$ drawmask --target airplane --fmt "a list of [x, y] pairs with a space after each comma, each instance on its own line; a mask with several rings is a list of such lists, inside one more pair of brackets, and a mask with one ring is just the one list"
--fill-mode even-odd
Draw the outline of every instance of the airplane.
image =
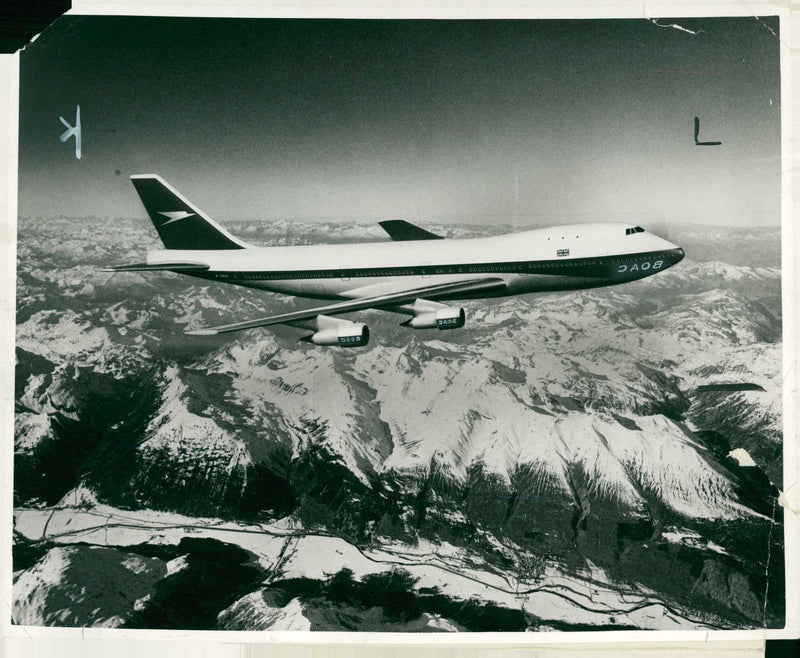
[[698, 146], [713, 146], [720, 145], [723, 143], [720, 141], [698, 141], [699, 135], [700, 122], [699, 117], [695, 116], [694, 119], [694, 144]]
[[500, 297], [539, 292], [585, 289], [627, 283], [659, 273], [678, 263], [685, 256], [682, 248], [637, 226], [620, 223], [594, 223], [557, 226], [484, 238], [446, 239], [401, 219], [378, 222], [392, 241], [349, 244], [266, 247], [252, 246], [229, 233], [157, 175], [131, 175], [131, 180], [165, 248], [148, 252], [144, 263], [105, 267], [103, 272], [170, 272], [305, 298], [324, 299], [330, 303], [272, 316], [209, 327], [185, 329], [186, 335], [211, 335], [282, 324], [305, 328], [313, 332], [301, 339], [316, 345], [363, 346], [369, 342], [369, 326], [335, 316], [367, 309], [381, 309], [411, 316], [402, 324], [413, 329], [456, 329], [466, 325], [465, 308], [448, 303], [459, 300]]

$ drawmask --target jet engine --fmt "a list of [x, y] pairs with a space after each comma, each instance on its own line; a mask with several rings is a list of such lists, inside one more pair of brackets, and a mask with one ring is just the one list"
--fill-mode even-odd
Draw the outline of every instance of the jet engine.
[[337, 345], [341, 347], [358, 347], [367, 345], [369, 341], [369, 330], [366, 325], [328, 316], [320, 315], [315, 319], [316, 331], [311, 335], [300, 339], [318, 345]]
[[403, 324], [416, 329], [435, 328], [442, 330], [460, 328], [465, 325], [465, 310], [461, 307], [451, 307], [441, 303], [424, 300], [416, 300], [413, 304], [404, 306], [401, 310], [413, 313], [413, 317]]

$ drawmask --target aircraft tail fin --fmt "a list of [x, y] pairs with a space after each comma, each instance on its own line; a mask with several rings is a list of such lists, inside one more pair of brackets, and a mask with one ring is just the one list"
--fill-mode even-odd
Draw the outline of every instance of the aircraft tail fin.
[[157, 175], [131, 175], [131, 180], [166, 249], [195, 250], [218, 250], [247, 248], [251, 246], [232, 235], [216, 223]]

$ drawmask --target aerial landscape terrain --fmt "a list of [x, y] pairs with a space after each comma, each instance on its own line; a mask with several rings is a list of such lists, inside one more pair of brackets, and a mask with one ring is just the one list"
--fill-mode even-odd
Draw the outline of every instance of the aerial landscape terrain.
[[[372, 332], [369, 346], [351, 349], [317, 347], [298, 340], [309, 332], [286, 326], [220, 336], [186, 337], [182, 330], [304, 308], [315, 303], [167, 273], [105, 273], [100, 267], [141, 261], [146, 249], [159, 247], [154, 229], [145, 219], [22, 217], [18, 224], [14, 460], [13, 622], [21, 625], [204, 629], [414, 632], [776, 628], [784, 625], [783, 509], [777, 503], [783, 470], [780, 229], [665, 224], [646, 228], [686, 249], [686, 260], [660, 275], [618, 287], [466, 302], [467, 326], [454, 332], [400, 327], [401, 316], [372, 309], [358, 314]], [[385, 240], [377, 224], [239, 221], [225, 226], [254, 245]], [[520, 227], [428, 224], [424, 227], [450, 238], [491, 235]]]

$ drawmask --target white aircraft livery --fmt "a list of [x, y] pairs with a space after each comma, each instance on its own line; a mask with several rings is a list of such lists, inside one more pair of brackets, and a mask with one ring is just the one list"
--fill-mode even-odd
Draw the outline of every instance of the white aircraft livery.
[[453, 329], [465, 326], [465, 309], [445, 302], [547, 291], [573, 290], [620, 284], [654, 275], [678, 263], [684, 256], [683, 249], [636, 226], [617, 223], [594, 223], [558, 226], [484, 238], [446, 239], [401, 220], [379, 222], [392, 241], [372, 243], [272, 247], [256, 247], [236, 238], [202, 212], [157, 175], [135, 175], [130, 178], [166, 249], [147, 252], [145, 263], [104, 268], [104, 271], [165, 271], [301, 297], [334, 301], [303, 310], [224, 325], [186, 330], [188, 335], [210, 335], [280, 324], [304, 327], [314, 332], [303, 339], [317, 345], [362, 346], [369, 342], [368, 326], [334, 316], [366, 309], [381, 309], [411, 316], [403, 325], [416, 329]]

